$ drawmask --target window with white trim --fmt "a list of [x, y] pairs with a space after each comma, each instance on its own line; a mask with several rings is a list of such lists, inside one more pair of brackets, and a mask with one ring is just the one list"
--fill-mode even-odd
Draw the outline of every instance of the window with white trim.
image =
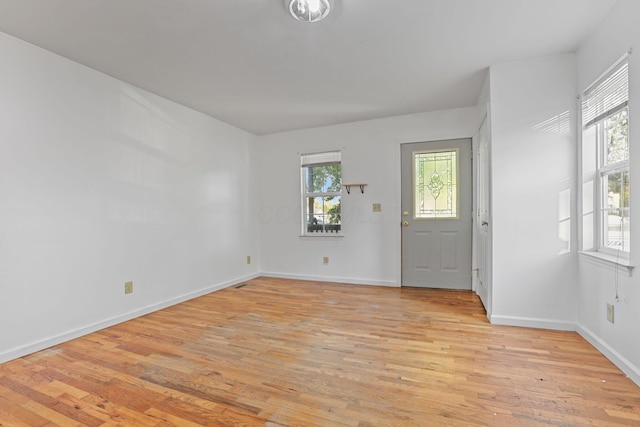
[[341, 217], [341, 192], [342, 184], [341, 151], [336, 151], [320, 153], [306, 154], [301, 155], [302, 212], [303, 235], [321, 235], [340, 234], [342, 230]]
[[595, 251], [627, 257], [630, 250], [630, 225], [629, 137], [628, 74], [628, 61], [625, 57], [600, 79], [583, 92], [582, 102], [582, 249]]

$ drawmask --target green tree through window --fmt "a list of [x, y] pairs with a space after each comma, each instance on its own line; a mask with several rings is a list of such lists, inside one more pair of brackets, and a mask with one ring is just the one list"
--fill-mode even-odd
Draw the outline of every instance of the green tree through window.
[[339, 233], [341, 229], [341, 204], [342, 170], [339, 152], [302, 155], [303, 202], [303, 216], [305, 224], [304, 234], [315, 233]]

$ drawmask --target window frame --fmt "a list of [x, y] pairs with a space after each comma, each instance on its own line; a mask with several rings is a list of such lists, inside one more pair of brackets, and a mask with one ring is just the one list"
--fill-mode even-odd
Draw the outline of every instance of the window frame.
[[[342, 212], [342, 201], [343, 197], [342, 190], [342, 154], [340, 150], [334, 150], [325, 152], [301, 154], [300, 157], [301, 166], [300, 170], [301, 196], [301, 236], [320, 237], [338, 237], [343, 235]], [[307, 204], [309, 198], [337, 198], [340, 205], [338, 213], [340, 219], [337, 230], [334, 224], [327, 224], [323, 217], [321, 229], [310, 230], [311, 223], [308, 220]], [[307, 169], [314, 167], [327, 166], [340, 165], [340, 179], [338, 191], [307, 191]], [[323, 216], [327, 215], [323, 212]]]
[[[617, 173], [626, 174], [627, 181], [630, 175], [629, 152], [629, 139], [627, 136], [627, 159], [615, 162], [609, 164], [606, 162], [607, 152], [604, 122], [610, 117], [624, 110], [624, 108], [616, 112], [609, 115], [597, 124], [596, 135], [596, 146], [598, 151], [597, 186], [598, 193], [595, 208], [598, 212], [596, 221], [597, 231], [597, 251], [612, 255], [628, 257], [630, 251], [630, 242], [624, 243], [625, 231], [621, 229], [621, 234], [623, 245], [622, 249], [616, 249], [606, 244], [608, 232], [605, 228], [609, 225], [608, 216], [608, 212], [615, 211], [626, 211], [627, 215], [621, 215], [621, 219], [630, 218], [630, 208], [629, 204], [616, 208], [608, 206], [608, 177]], [[621, 180], [621, 188], [625, 188], [624, 181], [624, 177]], [[623, 189], [622, 194], [623, 202], [625, 193]], [[629, 250], [624, 249], [626, 245]]]
[[[589, 254], [597, 253], [627, 263], [629, 258], [631, 249], [630, 234], [630, 221], [629, 230], [625, 234], [623, 221], [621, 231], [622, 249], [617, 249], [607, 244], [608, 238], [608, 213], [616, 210], [626, 212], [626, 216], [621, 212], [621, 219], [630, 218], [630, 203], [624, 205], [625, 197], [625, 173], [628, 183], [628, 191], [631, 193], [630, 176], [630, 142], [629, 125], [630, 115], [628, 91], [629, 79], [629, 66], [628, 55], [625, 55], [611, 67], [582, 93], [581, 114], [581, 174], [582, 190], [581, 217], [584, 222], [586, 216], [591, 216], [592, 228], [589, 239], [590, 245], [585, 244], [585, 229], [583, 224], [582, 231], [582, 250]], [[606, 129], [606, 121], [627, 109], [626, 158], [608, 164], [608, 153]], [[596, 97], [590, 97], [592, 92], [596, 92], [600, 89], [615, 85], [617, 76], [622, 70], [625, 74], [622, 87], [626, 90], [626, 96], [620, 97], [613, 91], [607, 92], [616, 102], [602, 109], [588, 110], [585, 118], [586, 104]], [[608, 177], [621, 172], [621, 182], [623, 206], [615, 208], [608, 205]], [[595, 159], [594, 169], [585, 168], [585, 158], [590, 158], [592, 163]], [[589, 155], [585, 155], [585, 148], [592, 145], [591, 149], [595, 151]], [[585, 195], [589, 190], [585, 188], [585, 184], [592, 184], [590, 194]], [[592, 206], [585, 206], [585, 199], [592, 201]], [[607, 98], [602, 103], [606, 105]], [[624, 240], [626, 234], [629, 240]], [[632, 195], [628, 194], [629, 200]]]

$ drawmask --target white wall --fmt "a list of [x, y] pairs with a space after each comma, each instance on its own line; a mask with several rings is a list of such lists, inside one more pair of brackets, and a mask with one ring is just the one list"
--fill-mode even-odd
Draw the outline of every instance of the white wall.
[[[600, 264], [595, 264], [582, 256], [579, 260], [579, 276], [580, 282], [578, 324], [578, 331], [612, 360], [640, 386], [640, 339], [638, 339], [640, 323], [640, 280], [637, 271], [630, 277], [622, 271], [617, 273], [613, 268]], [[640, 3], [636, 0], [619, 0], [594, 33], [585, 41], [578, 53], [579, 86], [578, 91], [582, 91], [602, 74], [631, 48], [637, 50], [629, 58], [630, 100], [630, 132], [631, 214], [632, 222], [631, 239], [632, 245], [630, 259], [636, 270], [640, 265], [640, 216], [640, 110], [640, 29], [637, 19], [640, 14]], [[620, 300], [615, 307], [615, 323], [611, 324], [606, 319], [606, 304], [615, 302], [615, 282], [618, 281]]]
[[[471, 137], [478, 128], [476, 107], [388, 118], [263, 136], [256, 143], [257, 173], [259, 177], [261, 240], [261, 270], [266, 275], [396, 286], [400, 285], [400, 143]], [[362, 182], [368, 184], [363, 195], [358, 188], [352, 188], [351, 194], [343, 194], [343, 237], [301, 237], [300, 164], [299, 154], [342, 149], [343, 183]], [[382, 203], [382, 213], [372, 213], [372, 203]], [[323, 255], [331, 258], [328, 265], [321, 264]]]
[[578, 292], [575, 247], [575, 213], [576, 151], [575, 147], [576, 91], [576, 68], [574, 54], [534, 59], [492, 66], [490, 70], [492, 162], [492, 214], [493, 276], [492, 323], [574, 330], [577, 315], [576, 296]]
[[[257, 264], [246, 266], [246, 254], [258, 258], [258, 232], [250, 170], [250, 153], [255, 136], [146, 92], [0, 33], [0, 278], [0, 362], [7, 360], [72, 337], [257, 274]], [[134, 281], [134, 294], [124, 296], [124, 281]]]
[[490, 119], [491, 88], [490, 83], [490, 70], [488, 70], [476, 104], [477, 105], [478, 123], [482, 124], [482, 121], [486, 118]]

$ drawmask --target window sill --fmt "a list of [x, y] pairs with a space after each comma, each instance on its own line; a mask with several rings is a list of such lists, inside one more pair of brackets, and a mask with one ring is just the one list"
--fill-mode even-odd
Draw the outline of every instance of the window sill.
[[613, 270], [625, 272], [630, 277], [634, 268], [634, 266], [630, 264], [630, 260], [626, 258], [622, 258], [594, 251], [579, 251], [579, 256], [586, 261], [595, 265], [606, 267]]

